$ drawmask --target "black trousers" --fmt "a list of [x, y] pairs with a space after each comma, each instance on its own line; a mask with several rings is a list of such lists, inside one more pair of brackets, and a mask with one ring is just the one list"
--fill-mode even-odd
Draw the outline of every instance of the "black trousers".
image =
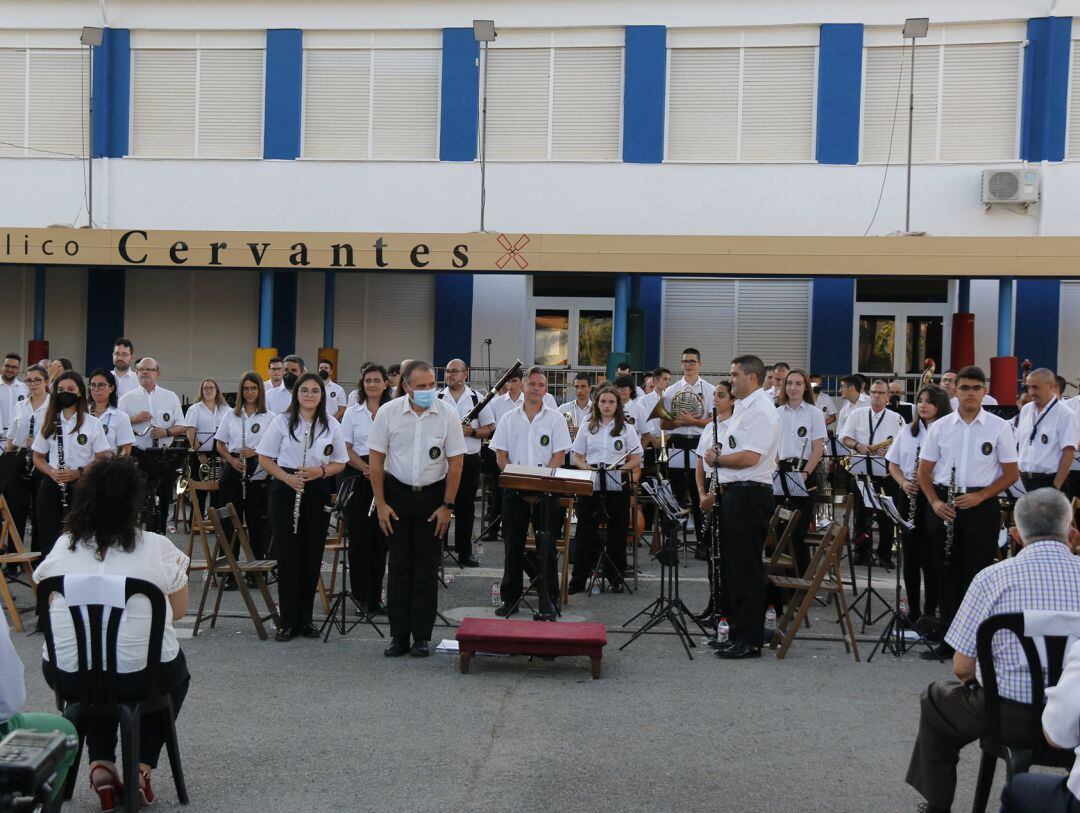
[[[221, 478], [219, 489], [216, 493], [216, 507], [222, 507], [231, 503], [240, 517], [246, 524], [249, 542], [256, 560], [266, 558], [269, 547], [269, 528], [267, 516], [269, 480], [249, 480], [246, 486], [246, 501], [244, 496], [245, 490], [241, 476], [230, 466], [226, 465]], [[231, 527], [224, 527], [225, 532], [231, 535]]]
[[721, 543], [723, 547], [722, 565], [723, 569], [722, 592], [727, 598], [728, 607], [722, 608], [730, 623], [730, 639], [761, 648], [763, 642], [765, 611], [764, 569], [762, 555], [769, 522], [775, 507], [771, 487], [763, 485], [729, 487], [725, 487], [720, 499]]
[[[957, 511], [951, 555], [948, 562], [945, 561], [945, 544], [946, 532], [944, 523], [933, 511], [928, 504], [924, 513], [932, 560], [937, 568], [940, 593], [940, 617], [947, 627], [951, 623], [969, 586], [977, 573], [995, 561], [1000, 527], [1000, 514], [997, 500], [990, 499], [971, 509]], [[944, 499], [944, 488], [938, 494]]]
[[393, 639], [401, 642], [430, 640], [437, 612], [438, 569], [441, 556], [441, 540], [435, 536], [436, 524], [428, 519], [442, 504], [446, 482], [442, 480], [417, 491], [387, 475], [384, 486], [385, 499], [399, 518], [392, 521], [392, 532], [388, 538], [388, 615]]
[[[16, 528], [24, 541], [27, 521], [31, 515], [33, 496], [37, 490], [42, 475], [35, 469], [30, 478], [25, 478], [21, 471], [3, 483], [3, 492]], [[15, 551], [9, 544], [9, 552]]]
[[[1020, 478], [1025, 490], [1029, 492], [1042, 488], [1053, 488], [1055, 475], [1050, 473], [1022, 473]], [[1062, 491], [1066, 491], [1068, 487], [1068, 480], [1065, 481]]]
[[1070, 500], [1080, 496], [1080, 470], [1074, 470], [1070, 471], [1066, 482], [1067, 494]]
[[[933, 682], [921, 696], [919, 726], [905, 780], [934, 806], [949, 810], [954, 799], [956, 782], [956, 769], [960, 751], [964, 746], [978, 741], [987, 731], [985, 699], [982, 687], [963, 685], [954, 680]], [[1026, 735], [1031, 731], [1040, 732], [1039, 713], [1026, 704], [1002, 700], [1001, 728], [1003, 740], [1013, 746], [1032, 746]]]
[[297, 533], [293, 533], [293, 517], [296, 492], [282, 481], [275, 480], [271, 483], [268, 502], [270, 524], [278, 567], [278, 590], [282, 627], [291, 628], [311, 623], [314, 599], [320, 574], [330, 514], [325, 509], [330, 503], [330, 489], [328, 480], [317, 479], [308, 482], [304, 488]]
[[[63, 532], [64, 522], [66, 514], [62, 506], [61, 487], [50, 478], [42, 476], [39, 482], [37, 496], [35, 502], [35, 514], [33, 544], [34, 551], [41, 553], [41, 559], [46, 558], [53, 548], [57, 539]], [[67, 489], [67, 499], [70, 506], [73, 496], [74, 483], [69, 483]]]
[[[854, 507], [854, 528], [856, 543], [855, 547], [858, 554], [866, 551], [871, 541], [871, 512], [867, 510], [854, 484], [853, 476], [850, 491], [855, 494]], [[894, 523], [887, 519], [883, 512], [877, 512], [876, 525], [878, 532], [878, 543], [876, 549], [878, 559], [891, 559], [895, 528]], [[887, 495], [895, 497], [899, 489], [892, 477], [871, 477], [875, 494], [883, 490]]]
[[1068, 776], [1027, 773], [1015, 774], [1004, 788], [1001, 799], [1001, 813], [1080, 813], [1080, 799], [1073, 795], [1067, 786]]
[[[119, 719], [86, 717], [80, 726], [84, 734], [89, 762], [101, 761], [116, 762]], [[158, 691], [171, 696], [174, 714], [177, 718], [190, 686], [190, 677], [184, 653], [180, 651], [175, 659], [160, 664], [158, 668]], [[139, 762], [156, 769], [161, 750], [165, 743], [168, 728], [163, 712], [142, 716], [139, 732]], [[116, 674], [118, 700], [137, 700], [145, 695], [146, 679], [144, 672]], [[77, 673], [57, 672], [61, 694], [66, 697], [78, 698], [83, 690]], [[49, 687], [55, 689], [50, 671], [43, 662], [42, 669]]]
[[[927, 504], [925, 496], [920, 493], [916, 496], [915, 525], [913, 530], [902, 535], [901, 540], [903, 555], [903, 575], [910, 615], [913, 620], [924, 614], [934, 616], [938, 607], [938, 567], [932, 559], [930, 541], [928, 537], [926, 516]], [[897, 498], [897, 506], [902, 517], [906, 518], [910, 516], [912, 498], [901, 490]], [[925, 594], [921, 589], [925, 583]]]
[[493, 479], [493, 486], [491, 490], [491, 499], [486, 508], [486, 514], [483, 519], [484, 525], [492, 525], [488, 538], [493, 540], [498, 538], [500, 530], [503, 494], [503, 489], [499, 488], [498, 483], [500, 472], [498, 467], [496, 454], [488, 445], [484, 445], [480, 453], [482, 474]]
[[369, 479], [357, 472], [352, 478], [355, 482], [353, 493], [344, 511], [348, 538], [348, 562], [350, 569], [350, 589], [357, 602], [370, 611], [375, 612], [382, 603], [382, 586], [387, 557], [387, 541], [378, 524], [378, 517], [374, 512], [369, 515], [373, 494]]
[[[687, 507], [691, 509], [695, 533], [699, 547], [704, 546], [702, 527], [703, 519], [695, 477], [695, 467], [681, 468], [668, 464], [668, 477], [675, 497], [683, 507]], [[688, 451], [673, 452], [672, 450], [695, 450], [698, 443], [698, 436], [670, 435], [669, 439], [669, 458], [678, 464], [691, 457]]]
[[605, 560], [603, 570], [605, 578], [612, 584], [621, 584], [626, 567], [626, 545], [629, 526], [630, 494], [620, 490], [611, 490], [603, 494], [595, 492], [590, 496], [579, 496], [577, 506], [576, 550], [571, 582], [576, 586], [584, 586], [602, 553], [599, 548], [599, 525], [606, 510], [606, 534], [605, 551], [610, 561]]
[[503, 500], [505, 548], [505, 561], [500, 593], [502, 602], [513, 605], [521, 597], [523, 590], [523, 572], [527, 571], [531, 579], [538, 571], [539, 563], [525, 555], [525, 544], [530, 522], [536, 530], [550, 531], [550, 543], [547, 547], [545, 561], [548, 596], [540, 596], [541, 610], [549, 610], [552, 596], [558, 593], [557, 562], [555, 543], [559, 534], [558, 509], [554, 512], [556, 516], [545, 517], [544, 500], [529, 502], [516, 490], [508, 490]]
[[165, 535], [171, 503], [174, 495], [177, 478], [175, 471], [162, 464], [160, 458], [154, 457], [142, 457], [136, 456], [135, 458], [146, 479], [147, 496], [155, 495], [157, 499], [156, 512], [149, 518], [147, 530]]
[[461, 479], [454, 506], [455, 521], [454, 525], [455, 535], [455, 549], [459, 558], [471, 556], [476, 497], [480, 483], [481, 467], [480, 454], [463, 454]]

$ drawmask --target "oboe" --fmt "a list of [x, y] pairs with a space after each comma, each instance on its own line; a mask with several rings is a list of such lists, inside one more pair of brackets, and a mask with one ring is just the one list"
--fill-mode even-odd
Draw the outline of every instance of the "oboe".
[[[918, 496], [918, 492], [913, 495], [909, 495], [908, 518], [908, 523], [914, 525], [916, 521]], [[917, 446], [915, 452], [912, 481], [916, 486], [918, 483], [918, 474], [921, 446]]]
[[28, 442], [26, 447], [28, 452], [26, 467], [25, 477], [30, 478], [33, 474], [34, 469], [33, 458], [33, 454], [30, 448], [33, 442], [35, 426], [36, 415], [31, 413], [29, 428]]
[[[713, 441], [712, 448], [715, 455], [719, 455], [720, 450], [718, 442], [717, 413], [714, 407], [712, 414], [712, 419]], [[718, 495], [718, 477], [717, 468], [713, 467], [709, 477], [707, 488], [707, 492]], [[713, 523], [713, 518], [718, 506], [714, 506], [713, 510], [706, 516], [703, 519], [702, 525], [703, 533], [710, 531]]]
[[[303, 483], [300, 490], [298, 490], [294, 499], [293, 514], [293, 533], [297, 534], [300, 518], [302, 497], [303, 493]], [[311, 435], [314, 425], [315, 419], [313, 415], [312, 422], [306, 431], [299, 471], [302, 472], [306, 464], [306, 453], [311, 440]]]
[[[948, 565], [951, 561], [951, 556], [954, 539], [954, 521], [946, 520], [944, 523], [946, 532], [943, 556], [943, 563]], [[956, 468], [954, 465], [951, 470], [950, 482], [948, 488], [946, 501], [948, 506], [955, 507], [956, 487]]]
[[[58, 409], [55, 424], [57, 440], [57, 452], [58, 470], [63, 472], [66, 468], [65, 463], [63, 437], [62, 414]], [[60, 487], [61, 505], [62, 511], [66, 512], [68, 505], [68, 492], [66, 483], [61, 483]]]

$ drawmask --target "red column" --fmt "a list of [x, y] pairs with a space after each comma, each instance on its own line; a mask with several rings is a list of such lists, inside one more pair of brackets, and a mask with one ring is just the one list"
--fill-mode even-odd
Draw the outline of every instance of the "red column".
[[974, 313], [957, 313], [953, 315], [951, 341], [951, 362], [950, 367], [955, 370], [961, 367], [974, 364]]
[[993, 357], [990, 361], [990, 377], [991, 383], [990, 394], [1002, 405], [1015, 405], [1018, 392], [1018, 363], [1016, 357]]
[[30, 340], [28, 347], [27, 367], [44, 359], [48, 359], [49, 349], [49, 342], [46, 340]]

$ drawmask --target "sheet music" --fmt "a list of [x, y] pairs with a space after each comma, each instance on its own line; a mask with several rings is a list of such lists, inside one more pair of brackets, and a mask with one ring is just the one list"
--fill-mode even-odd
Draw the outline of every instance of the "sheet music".
[[896, 505], [893, 497], [889, 496], [880, 496], [879, 501], [882, 506], [885, 513], [893, 523], [900, 526], [905, 531], [910, 531], [915, 527], [913, 523], [909, 522], [901, 513]]
[[780, 497], [808, 497], [809, 493], [801, 472], [782, 472], [778, 471], [774, 473], [773, 482], [773, 495]]
[[852, 454], [850, 470], [854, 474], [861, 476], [883, 477], [887, 475], [887, 463], [884, 457], [865, 455]]

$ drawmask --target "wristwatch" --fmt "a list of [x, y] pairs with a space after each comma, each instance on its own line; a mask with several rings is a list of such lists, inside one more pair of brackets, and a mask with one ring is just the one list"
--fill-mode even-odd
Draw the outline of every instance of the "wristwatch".
[[449, 502], [445, 501], [442, 503], [442, 507], [447, 509], [452, 510], [454, 509], [455, 505], [453, 502]]

